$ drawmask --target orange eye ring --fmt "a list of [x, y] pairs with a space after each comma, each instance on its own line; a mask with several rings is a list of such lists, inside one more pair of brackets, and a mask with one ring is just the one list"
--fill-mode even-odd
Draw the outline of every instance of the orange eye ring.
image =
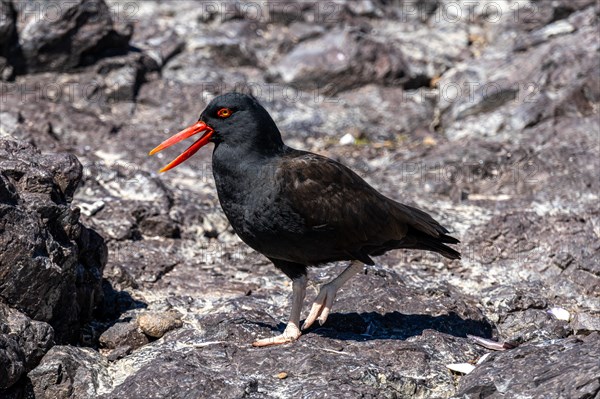
[[217, 111], [217, 116], [221, 118], [227, 118], [232, 115], [232, 110], [228, 108], [222, 108]]

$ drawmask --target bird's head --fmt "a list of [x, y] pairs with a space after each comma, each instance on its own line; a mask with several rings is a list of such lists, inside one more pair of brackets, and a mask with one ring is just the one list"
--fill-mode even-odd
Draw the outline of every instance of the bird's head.
[[214, 98], [207, 106], [201, 114], [199, 119], [196, 123], [174, 135], [153, 149], [149, 154], [152, 155], [179, 142], [197, 134], [202, 134], [199, 139], [173, 161], [159, 171], [163, 172], [173, 168], [188, 159], [202, 147], [212, 141], [217, 146], [222, 143], [226, 145], [238, 148], [243, 151], [255, 151], [267, 153], [281, 149], [283, 144], [280, 134], [274, 122], [268, 113], [258, 102], [254, 97], [239, 93], [227, 93]]

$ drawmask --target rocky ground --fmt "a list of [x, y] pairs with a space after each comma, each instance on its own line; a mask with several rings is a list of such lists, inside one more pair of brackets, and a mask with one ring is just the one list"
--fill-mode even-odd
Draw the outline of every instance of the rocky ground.
[[[600, 4], [595, 0], [515, 1], [381, 1], [284, 2], [76, 0], [72, 2], [0, 0], [0, 398], [340, 398], [514, 398], [600, 398], [600, 214], [597, 202], [600, 182]], [[432, 254], [397, 251], [381, 257], [340, 291], [332, 314], [324, 326], [311, 329], [294, 344], [262, 349], [250, 347], [251, 341], [280, 332], [288, 315], [289, 281], [235, 236], [219, 207], [210, 169], [210, 149], [165, 175], [156, 173], [180, 148], [149, 158], [147, 152], [168, 136], [193, 122], [213, 95], [235, 90], [252, 91], [272, 114], [288, 144], [341, 160], [388, 196], [428, 210], [461, 240], [462, 261], [448, 261]], [[307, 308], [320, 286], [345, 266], [337, 263], [312, 271]]]

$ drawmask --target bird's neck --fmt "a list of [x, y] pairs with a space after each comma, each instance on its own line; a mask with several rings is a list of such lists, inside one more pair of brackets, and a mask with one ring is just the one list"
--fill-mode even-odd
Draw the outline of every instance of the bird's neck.
[[246, 190], [252, 190], [255, 183], [269, 177], [269, 171], [274, 170], [277, 164], [277, 159], [289, 149], [282, 142], [280, 146], [267, 147], [261, 146], [258, 148], [250, 146], [243, 146], [233, 145], [226, 143], [218, 143], [213, 150], [212, 163], [213, 173], [218, 191], [226, 186], [236, 187], [235, 192], [243, 196]]

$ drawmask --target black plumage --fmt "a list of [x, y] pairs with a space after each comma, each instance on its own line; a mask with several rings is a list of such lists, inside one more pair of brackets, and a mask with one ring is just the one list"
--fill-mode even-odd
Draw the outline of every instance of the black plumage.
[[[266, 110], [252, 96], [230, 93], [215, 98], [201, 114], [199, 123], [204, 122], [215, 145], [212, 159], [213, 173], [221, 206], [236, 233], [247, 244], [270, 259], [274, 264], [293, 280], [305, 280], [307, 266], [315, 266], [334, 261], [359, 261], [368, 265], [374, 264], [372, 258], [394, 249], [416, 249], [436, 252], [450, 259], [460, 259], [460, 253], [445, 244], [458, 244], [458, 240], [448, 235], [448, 231], [425, 212], [385, 197], [343, 164], [319, 155], [290, 148], [283, 143], [279, 130]], [[262, 345], [292, 341], [300, 335], [294, 331], [292, 335], [272, 342], [258, 341]]]

